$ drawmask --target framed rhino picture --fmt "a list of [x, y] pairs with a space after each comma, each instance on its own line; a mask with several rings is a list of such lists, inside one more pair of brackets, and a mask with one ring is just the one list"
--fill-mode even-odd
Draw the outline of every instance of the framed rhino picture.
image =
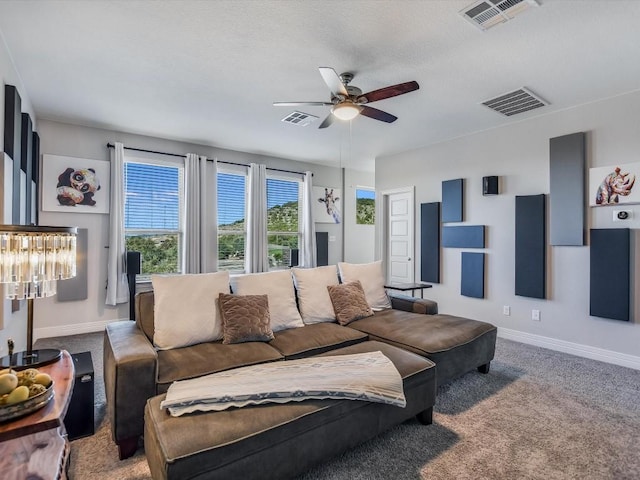
[[337, 224], [341, 223], [341, 217], [342, 203], [341, 192], [339, 188], [325, 187], [321, 187], [313, 186], [313, 206], [314, 222], [323, 223], [333, 223]]
[[72, 157], [43, 154], [42, 161], [41, 194], [43, 211], [75, 213], [88, 213], [109, 214], [110, 162]]
[[589, 172], [589, 206], [601, 206], [627, 204], [640, 203], [640, 185], [636, 185], [636, 179], [640, 172], [640, 163], [629, 163], [625, 164], [617, 164], [605, 167], [601, 167], [591, 168]]

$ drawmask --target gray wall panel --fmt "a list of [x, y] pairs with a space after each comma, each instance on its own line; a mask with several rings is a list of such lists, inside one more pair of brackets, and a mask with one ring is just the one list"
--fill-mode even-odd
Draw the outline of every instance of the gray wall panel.
[[88, 287], [87, 282], [88, 276], [87, 267], [88, 237], [88, 229], [79, 227], [76, 242], [76, 277], [66, 280], [59, 280], [57, 284], [57, 300], [61, 302], [84, 300], [88, 298]]
[[585, 133], [581, 132], [550, 139], [550, 245], [583, 246], [585, 242], [585, 172], [586, 168], [585, 151]]

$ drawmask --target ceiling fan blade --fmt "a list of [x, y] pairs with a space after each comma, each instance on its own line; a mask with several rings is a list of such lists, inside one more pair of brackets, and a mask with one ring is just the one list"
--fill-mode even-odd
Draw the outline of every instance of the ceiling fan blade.
[[329, 127], [333, 122], [335, 118], [333, 114], [330, 113], [319, 126], [318, 128], [321, 129]]
[[333, 105], [332, 103], [328, 102], [274, 102], [273, 105], [276, 106], [329, 106]]
[[383, 111], [369, 106], [363, 105], [360, 114], [368, 117], [388, 123], [393, 123], [397, 118], [395, 116]]
[[333, 68], [327, 67], [319, 67], [320, 74], [334, 96], [340, 95], [348, 97], [349, 95], [345, 87], [340, 78]]
[[357, 100], [366, 99], [366, 102], [369, 103], [400, 95], [419, 89], [419, 84], [415, 81], [414, 81], [404, 83], [391, 86], [369, 92], [359, 96]]

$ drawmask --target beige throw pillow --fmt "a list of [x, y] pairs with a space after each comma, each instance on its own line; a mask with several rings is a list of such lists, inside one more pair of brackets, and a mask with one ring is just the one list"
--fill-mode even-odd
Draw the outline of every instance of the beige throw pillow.
[[338, 266], [342, 283], [347, 283], [359, 280], [363, 288], [369, 306], [375, 311], [391, 308], [391, 303], [387, 294], [384, 288], [384, 279], [381, 260], [372, 263], [362, 264], [354, 264], [339, 262]]
[[292, 268], [292, 271], [295, 283], [299, 307], [303, 322], [308, 325], [323, 322], [335, 322], [336, 318], [333, 306], [326, 287], [330, 285], [335, 285], [339, 284], [337, 268], [333, 265], [307, 269], [301, 268]]
[[268, 295], [268, 299], [272, 331], [276, 332], [290, 328], [303, 327], [304, 325], [296, 304], [293, 281], [290, 270], [282, 270], [273, 272], [239, 275], [231, 278], [232, 292], [239, 295]]
[[225, 271], [216, 273], [175, 275], [152, 275], [151, 279], [154, 291], [154, 331], [153, 342], [158, 349], [163, 350], [182, 347], [221, 339], [223, 334], [222, 323], [218, 307], [218, 293], [229, 293], [229, 273]]
[[248, 295], [244, 296], [219, 293], [219, 302], [223, 323], [223, 344], [230, 344], [257, 341], [269, 341], [275, 337], [270, 327], [270, 319], [268, 299], [268, 295]]
[[364, 291], [360, 282], [357, 281], [333, 286], [328, 286], [327, 289], [335, 311], [336, 316], [340, 325], [347, 325], [353, 321], [374, 315], [366, 300]]

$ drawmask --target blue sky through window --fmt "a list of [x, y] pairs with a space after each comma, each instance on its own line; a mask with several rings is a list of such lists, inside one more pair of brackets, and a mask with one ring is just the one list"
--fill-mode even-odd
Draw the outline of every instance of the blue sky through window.
[[125, 189], [126, 193], [125, 214], [125, 229], [158, 229], [179, 230], [179, 179], [180, 173], [178, 168], [165, 166], [127, 162], [125, 166]]
[[369, 199], [375, 199], [375, 191], [362, 189], [356, 189], [356, 198]]
[[[125, 229], [178, 229], [180, 200], [179, 195], [179, 169], [175, 167], [128, 162], [125, 165], [125, 187], [126, 193], [125, 216]], [[227, 225], [245, 218], [245, 175], [218, 173], [218, 225]], [[267, 178], [268, 208], [294, 201], [298, 202], [299, 182]]]

